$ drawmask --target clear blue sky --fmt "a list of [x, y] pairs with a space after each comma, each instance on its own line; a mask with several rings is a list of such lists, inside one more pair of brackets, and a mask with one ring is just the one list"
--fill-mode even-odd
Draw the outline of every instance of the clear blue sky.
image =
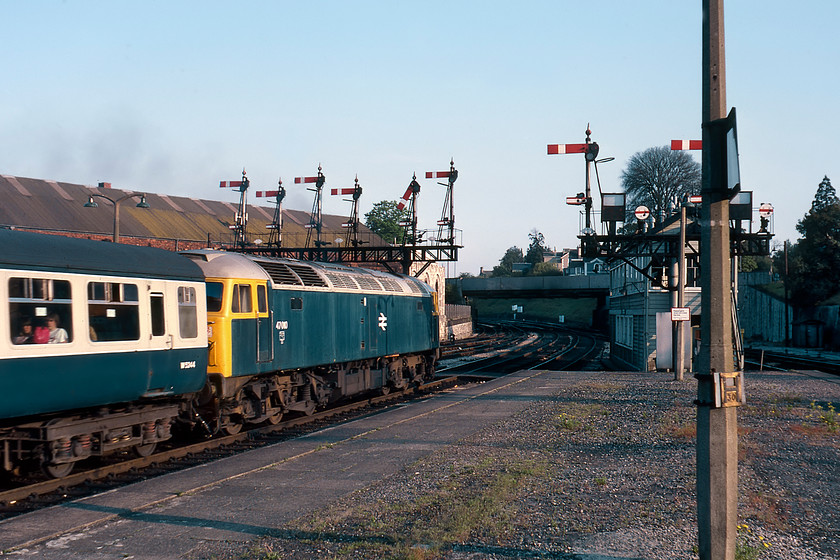
[[[461, 261], [450, 275], [495, 266], [509, 246], [528, 247], [528, 233], [535, 228], [556, 248], [576, 246], [579, 227], [578, 207], [565, 206], [565, 197], [583, 190], [584, 164], [581, 155], [546, 156], [547, 143], [583, 143], [588, 122], [604, 156], [617, 159], [599, 167], [604, 191], [620, 191], [620, 174], [632, 154], [677, 139], [699, 139], [701, 118], [701, 1], [697, 0], [462, 2], [278, 1], [0, 1], [2, 86], [0, 92], [0, 173], [87, 184], [108, 181], [118, 188], [235, 201], [234, 193], [218, 189], [219, 180], [237, 179], [244, 166], [255, 188], [273, 188], [281, 176], [289, 192], [286, 207], [309, 211], [312, 194], [293, 184], [293, 177], [314, 174], [320, 162], [330, 187], [352, 186], [356, 174], [364, 189], [362, 213], [380, 200], [399, 198], [415, 173], [446, 169], [452, 156], [460, 173], [455, 192], [456, 224], [463, 232]], [[743, 2], [726, 2], [727, 105], [738, 109], [742, 182], [758, 202], [772, 202], [777, 240], [798, 239], [795, 223], [805, 215], [824, 174], [840, 189], [840, 107], [840, 43], [835, 39], [840, 3], [829, 0]], [[424, 180], [419, 203], [421, 227], [433, 227], [441, 212], [444, 188]], [[350, 206], [338, 197], [326, 197], [324, 212], [347, 215]]]

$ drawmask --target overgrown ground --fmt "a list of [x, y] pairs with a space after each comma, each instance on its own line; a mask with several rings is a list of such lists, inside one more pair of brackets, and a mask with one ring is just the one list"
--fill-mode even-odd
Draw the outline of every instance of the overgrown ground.
[[[285, 558], [355, 558], [362, 559], [595, 558], [595, 552], [612, 558], [679, 559], [696, 557], [695, 454], [694, 382], [668, 382], [661, 376], [606, 374], [570, 374], [569, 385], [553, 399], [537, 402], [519, 414], [439, 452], [370, 487], [337, 500], [331, 506], [298, 519], [284, 528], [290, 538], [262, 538], [243, 548], [219, 543], [196, 551], [196, 558], [267, 560]], [[831, 506], [840, 489], [840, 441], [834, 409], [840, 401], [840, 385], [772, 374], [750, 377], [748, 406], [740, 408], [739, 537], [738, 559], [835, 558], [840, 547], [840, 512]]]

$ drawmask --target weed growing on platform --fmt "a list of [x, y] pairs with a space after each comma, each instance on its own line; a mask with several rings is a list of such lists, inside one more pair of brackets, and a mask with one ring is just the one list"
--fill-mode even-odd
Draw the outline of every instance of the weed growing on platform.
[[737, 526], [738, 534], [736, 538], [735, 560], [757, 560], [771, 545], [761, 536], [756, 536], [747, 524], [741, 524]]
[[829, 432], [834, 433], [838, 432], [838, 417], [833, 403], [829, 403], [824, 407], [820, 405], [817, 405], [815, 401], [811, 401], [811, 409], [816, 417], [825, 424]]
[[566, 430], [575, 430], [582, 425], [581, 421], [571, 416], [566, 413], [560, 413], [556, 418], [558, 428]]
[[696, 421], [694, 417], [694, 410], [684, 407], [677, 407], [667, 412], [661, 417], [660, 424], [660, 430], [662, 434], [667, 435], [680, 440], [693, 440], [696, 436]]

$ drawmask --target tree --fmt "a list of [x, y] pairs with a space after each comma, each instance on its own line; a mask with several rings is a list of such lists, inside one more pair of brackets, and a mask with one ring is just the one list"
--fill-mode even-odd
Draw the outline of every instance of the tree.
[[544, 261], [544, 253], [548, 251], [548, 249], [545, 245], [544, 235], [535, 229], [534, 229], [529, 233], [530, 245], [524, 257], [524, 261], [535, 265]]
[[534, 264], [530, 272], [530, 276], [539, 276], [562, 275], [562, 273], [557, 267], [554, 263], [546, 262], [541, 262]]
[[840, 203], [827, 177], [819, 185], [811, 210], [797, 224], [796, 228], [804, 236], [788, 251], [788, 272], [787, 281], [793, 298], [800, 306], [811, 306], [816, 305], [836, 294], [840, 289]]
[[826, 175], [819, 185], [813, 203], [812, 201], [811, 213], [822, 210], [830, 206], [838, 203], [838, 198], [834, 189], [831, 184], [830, 180]]
[[[699, 194], [701, 181], [701, 167], [688, 152], [671, 150], [666, 146], [650, 148], [642, 152], [638, 152], [632, 156], [621, 176], [622, 184], [627, 195], [627, 210], [630, 217], [637, 206], [644, 205], [649, 208], [655, 220], [662, 220], [665, 215], [675, 211], [686, 194]], [[628, 217], [628, 222], [634, 221]]]
[[500, 261], [500, 264], [493, 269], [492, 276], [511, 276], [513, 272], [513, 264], [525, 262], [524, 255], [521, 248], [514, 246], [508, 249]]
[[387, 200], [375, 203], [371, 211], [365, 214], [365, 225], [384, 240], [389, 243], [393, 243], [401, 239], [404, 231], [403, 227], [399, 226], [400, 221], [410, 219], [407, 208], [398, 209], [398, 202]]

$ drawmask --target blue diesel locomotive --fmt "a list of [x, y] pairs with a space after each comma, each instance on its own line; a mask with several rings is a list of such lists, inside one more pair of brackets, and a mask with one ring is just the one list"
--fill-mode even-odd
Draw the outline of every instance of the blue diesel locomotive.
[[156, 249], [0, 229], [0, 388], [0, 466], [7, 472], [38, 464], [49, 476], [65, 476], [80, 459], [129, 449], [143, 456], [169, 437], [172, 425], [235, 433], [246, 423], [277, 422], [288, 410], [309, 414], [316, 408], [359, 392], [398, 388], [433, 377], [438, 354], [437, 303], [431, 288], [414, 278], [336, 265], [265, 258], [205, 249], [181, 254]]
[[416, 278], [333, 264], [274, 259], [233, 253], [206, 250], [184, 253], [201, 267], [206, 279], [209, 351], [207, 392], [198, 399], [198, 411], [202, 418], [214, 418], [218, 428], [232, 434], [240, 430], [243, 423], [277, 422], [287, 410], [311, 413], [314, 409], [353, 394], [374, 390], [386, 391], [433, 378], [439, 343], [436, 293]]

